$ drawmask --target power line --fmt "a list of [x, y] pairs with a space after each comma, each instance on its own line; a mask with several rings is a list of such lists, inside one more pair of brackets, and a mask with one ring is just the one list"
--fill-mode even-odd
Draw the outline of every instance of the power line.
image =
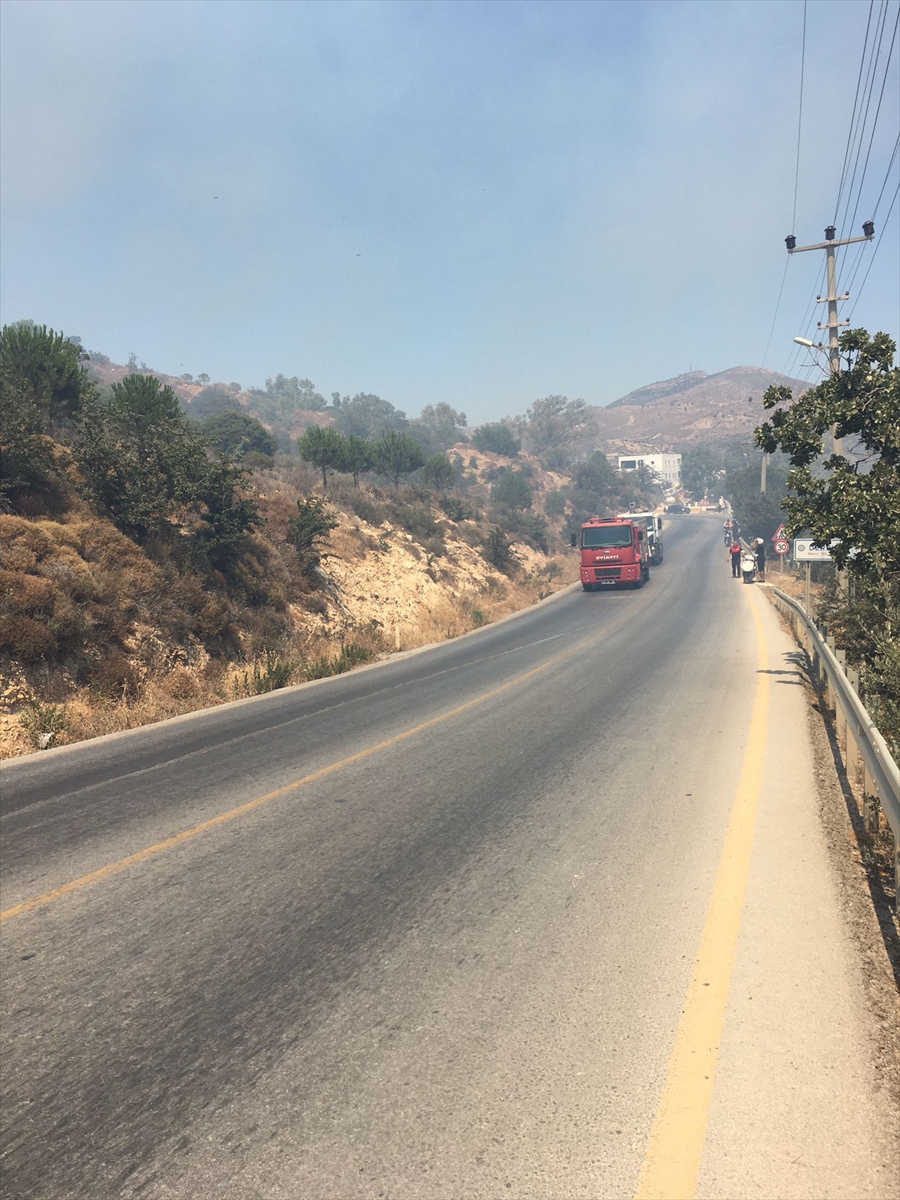
[[[856, 295], [853, 306], [850, 311], [851, 318], [864, 288], [874, 263], [877, 252], [884, 234], [883, 228], [874, 247], [874, 249], [865, 276], [864, 276]], [[895, 205], [900, 194], [900, 182], [898, 182], [888, 211], [885, 218], [884, 228], [887, 228]]]
[[[805, 58], [806, 27], [807, 19], [807, 0], [803, 2], [803, 15], [798, 112], [798, 120], [793, 207], [791, 229], [795, 229], [798, 197], [803, 105]], [[772, 321], [761, 365], [765, 366], [768, 356], [784, 290], [788, 266], [792, 256], [788, 255], [786, 260]]]
[[871, 129], [863, 170], [850, 223], [851, 229], [855, 223], [863, 186], [867, 171], [877, 125], [897, 36], [898, 27], [900, 27], [900, 6], [898, 11], [889, 48], [877, 106]]
[[868, 43], [869, 33], [874, 5], [874, 0], [870, 0], [866, 30], [857, 81], [848, 135], [834, 215], [832, 223], [836, 225], [841, 198], [846, 177], [846, 173], [852, 141], [853, 130], [855, 124], [859, 94]]
[[[800, 81], [798, 113], [798, 124], [793, 209], [791, 225], [791, 230], [795, 230], [799, 180], [803, 102], [807, 9], [807, 0], [804, 0], [803, 9], [803, 20], [801, 50]], [[782, 279], [782, 289], [784, 281]]]
[[900, 149], [900, 134], [898, 134], [884, 180], [872, 213], [872, 220], [877, 215], [877, 211], [884, 193], [895, 160]]
[[864, 86], [865, 106], [858, 121], [854, 140], [856, 147], [853, 167], [844, 210], [844, 225], [846, 225], [857, 173], [874, 85], [878, 60], [880, 56], [887, 14], [888, 0], [882, 0], [881, 10], [877, 19], [876, 31], [877, 45], [874, 39]]
[[781, 302], [784, 289], [788, 266], [792, 258], [788, 255], [786, 259], [780, 287], [771, 326], [768, 337], [762, 362], [762, 366], [765, 367]]

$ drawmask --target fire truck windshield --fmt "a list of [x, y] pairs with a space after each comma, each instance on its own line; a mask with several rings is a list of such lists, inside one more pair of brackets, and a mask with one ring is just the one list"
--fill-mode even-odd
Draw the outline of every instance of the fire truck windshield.
[[632, 538], [631, 526], [625, 525], [604, 526], [590, 527], [583, 529], [582, 546], [587, 549], [618, 548], [630, 546]]

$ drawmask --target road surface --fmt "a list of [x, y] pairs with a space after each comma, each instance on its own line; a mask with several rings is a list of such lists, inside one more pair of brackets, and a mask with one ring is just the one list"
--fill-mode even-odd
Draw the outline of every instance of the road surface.
[[688, 1197], [889, 1197], [898, 1194], [896, 1115], [879, 1073], [879, 1037], [817, 809], [804, 695], [794, 651], [760, 589], [732, 580], [716, 523], [689, 516], [668, 522], [666, 560], [642, 591], [565, 594], [490, 629], [359, 672], [3, 766], [2, 1029], [3, 1197], [276, 1200]]

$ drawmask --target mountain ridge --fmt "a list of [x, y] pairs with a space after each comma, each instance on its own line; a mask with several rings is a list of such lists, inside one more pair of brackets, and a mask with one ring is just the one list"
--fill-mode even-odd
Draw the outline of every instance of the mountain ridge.
[[768, 386], [779, 385], [790, 387], [796, 397], [811, 386], [807, 381], [792, 378], [768, 369], [750, 366], [738, 366], [710, 375], [700, 369], [644, 386], [603, 407], [591, 406], [597, 445], [607, 453], [681, 449], [704, 443], [719, 444], [749, 437], [763, 418], [762, 397]]

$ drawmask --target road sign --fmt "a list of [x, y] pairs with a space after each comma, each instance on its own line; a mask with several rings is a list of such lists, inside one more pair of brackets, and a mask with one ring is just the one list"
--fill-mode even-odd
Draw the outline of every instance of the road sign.
[[786, 540], [785, 526], [781, 524], [772, 536], [772, 541], [775, 542]]
[[788, 541], [782, 538], [775, 541], [774, 548], [776, 554], [780, 555], [784, 555], [788, 553], [790, 549], [790, 545]]
[[793, 556], [795, 561], [802, 562], [831, 561], [831, 555], [828, 549], [814, 546], [812, 539], [806, 538], [794, 539], [793, 548]]

